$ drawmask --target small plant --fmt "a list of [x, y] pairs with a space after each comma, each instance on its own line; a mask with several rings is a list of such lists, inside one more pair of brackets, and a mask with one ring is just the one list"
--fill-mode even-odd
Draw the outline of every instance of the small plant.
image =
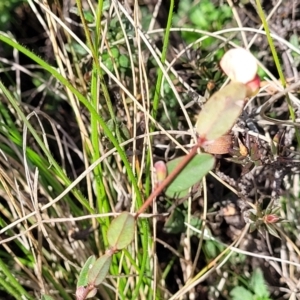
[[[213, 155], [206, 153], [196, 154], [199, 147], [205, 147], [215, 140], [219, 139], [229, 131], [232, 127], [241, 113], [247, 96], [254, 94], [258, 88], [259, 81], [256, 74], [257, 70], [256, 61], [249, 52], [243, 49], [234, 49], [227, 52], [224, 56], [221, 62], [225, 72], [233, 81], [223, 89], [213, 95], [203, 107], [198, 117], [196, 128], [198, 137], [197, 144], [192, 148], [191, 152], [184, 157], [180, 157], [167, 163], [168, 176], [166, 176], [166, 168], [164, 164], [160, 162], [155, 165], [158, 181], [153, 192], [138, 211], [135, 218], [145, 211], [154, 199], [166, 187], [166, 195], [173, 197], [179, 194], [182, 197], [188, 193], [189, 188], [201, 180], [214, 166], [215, 161]], [[105, 278], [108, 272], [112, 259], [112, 255], [123, 249], [132, 242], [134, 235], [134, 217], [128, 213], [123, 213], [115, 219], [109, 227], [107, 236], [110, 247], [106, 253], [97, 260], [93, 257], [89, 258], [82, 270], [78, 281], [76, 294], [77, 300], [83, 300], [96, 294], [96, 288]], [[241, 60], [249, 60], [249, 65], [246, 71], [239, 68]]]
[[234, 288], [230, 291], [230, 295], [232, 300], [241, 300], [239, 299], [248, 300], [271, 300], [269, 291], [268, 291], [264, 280], [262, 271], [259, 269], [255, 269], [252, 274], [250, 278], [243, 278], [243, 280], [240, 280], [245, 284], [243, 285], [239, 285]]
[[[247, 98], [248, 97], [256, 94], [259, 88], [260, 79], [257, 75], [257, 66], [256, 61], [250, 52], [242, 48], [230, 49], [223, 57], [220, 64], [224, 72], [232, 81], [229, 85], [212, 95], [210, 99], [205, 103], [198, 117], [196, 125], [197, 139], [197, 143], [185, 157], [178, 158], [177, 161], [171, 161], [166, 164], [170, 175], [161, 183], [149, 197], [138, 211], [138, 215], [144, 211], [161, 191], [166, 188], [166, 193], [173, 196], [178, 193], [183, 196], [182, 192], [188, 194], [188, 189], [196, 183], [212, 169], [214, 165], [214, 157], [209, 154], [196, 154], [199, 148], [207, 148], [217, 140], [226, 135], [236, 122], [241, 113]], [[246, 68], [240, 68], [246, 60]], [[194, 161], [190, 163], [191, 159], [196, 156]], [[184, 184], [185, 180], [187, 184]]]
[[284, 221], [284, 219], [279, 216], [280, 207], [273, 207], [271, 206], [272, 202], [271, 201], [269, 205], [265, 210], [261, 209], [261, 205], [259, 204], [258, 204], [251, 209], [244, 212], [244, 216], [246, 223], [250, 223], [250, 232], [253, 232], [254, 230], [258, 230], [262, 233], [266, 231], [272, 235], [278, 238], [280, 238], [280, 237], [277, 232], [276, 224]]
[[[252, 270], [250, 257], [260, 257], [261, 261], [281, 261], [276, 267], [271, 263], [263, 269], [266, 280], [277, 271], [276, 283], [270, 282], [273, 292], [282, 297], [286, 288], [296, 295], [300, 253], [297, 247], [299, 222], [299, 167], [295, 129], [297, 125], [283, 97], [291, 96], [292, 109], [298, 111], [298, 84], [280, 90], [270, 71], [276, 76], [264, 33], [286, 49], [280, 58], [287, 76], [296, 75], [298, 47], [289, 45], [289, 37], [256, 30], [250, 33], [253, 21], [242, 19], [243, 30], [237, 16], [246, 8], [240, 3], [238, 10], [222, 2], [203, 0], [155, 1], [124, 1], [110, 0], [88, 1], [55, 1], [7, 0], [0, 3], [1, 74], [0, 91], [0, 157], [1, 207], [0, 294], [17, 299], [69, 300], [94, 298], [109, 299], [160, 299], [233, 298], [235, 286], [246, 289], [252, 299], [269, 295], [257, 292], [248, 270]], [[240, 46], [249, 47], [261, 61], [263, 74], [275, 83], [271, 94], [260, 85], [260, 96], [247, 100], [258, 91], [257, 62], [249, 52]], [[296, 19], [292, 22], [285, 22], [294, 28], [298, 18], [282, 0], [281, 9], [268, 22], [289, 14]], [[282, 141], [271, 140], [278, 131], [284, 133]], [[247, 248], [247, 241], [254, 238], [256, 247]], [[280, 258], [280, 244], [289, 250]], [[270, 255], [262, 253], [266, 241]]]
[[[175, 15], [174, 20], [175, 25], [178, 26], [187, 25], [181, 23], [186, 17], [188, 15], [192, 27], [196, 28], [200, 28], [206, 31], [212, 32], [216, 30], [220, 30], [232, 17], [232, 12], [229, 6], [225, 4], [219, 4], [217, 7], [212, 1], [208, 0], [201, 1], [196, 4], [192, 3], [196, 1], [186, 0], [188, 1], [180, 1], [177, 15]], [[197, 37], [192, 33], [188, 32], [184, 32], [183, 35], [184, 39], [188, 42], [192, 41]], [[203, 47], [211, 47], [215, 40], [210, 38], [203, 42]]]
[[76, 300], [83, 300], [95, 296], [97, 292], [97, 286], [101, 284], [106, 277], [110, 268], [112, 261], [112, 256], [117, 252], [123, 249], [129, 245], [132, 241], [134, 236], [134, 217], [128, 213], [124, 212], [112, 221], [107, 233], [107, 237], [110, 247], [105, 254], [101, 256], [96, 260], [95, 256], [89, 257], [82, 269], [80, 273], [77, 285], [76, 296]]

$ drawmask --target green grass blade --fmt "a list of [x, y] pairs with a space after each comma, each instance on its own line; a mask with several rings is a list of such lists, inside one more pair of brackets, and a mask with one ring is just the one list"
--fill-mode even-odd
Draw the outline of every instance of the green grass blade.
[[[256, 0], [257, 7], [259, 16], [261, 18], [266, 34], [267, 38], [271, 51], [280, 79], [281, 82], [284, 88], [286, 87], [286, 82], [285, 77], [282, 70], [274, 43], [270, 33], [270, 30], [263, 10], [261, 4], [260, 0]], [[296, 118], [295, 112], [291, 104], [291, 102], [289, 97], [287, 94], [286, 98], [288, 105], [290, 115], [293, 122], [295, 122]], [[300, 133], [299, 128], [295, 127], [295, 132], [297, 140], [298, 146], [299, 148], [300, 144]]]
[[[103, 130], [105, 134], [114, 146], [119, 154], [121, 159], [123, 162], [127, 172], [130, 181], [133, 185], [136, 195], [138, 203], [142, 203], [142, 199], [141, 194], [134, 175], [125, 153], [114, 136], [112, 132], [111, 132], [101, 116], [97, 112], [87, 99], [75, 88], [73, 87], [71, 83], [50, 65], [42, 59], [18, 43], [2, 34], [0, 34], [0, 40], [18, 50], [30, 58], [51, 74], [60, 82], [74, 94], [78, 99], [89, 111], [96, 118]], [[42, 148], [51, 163], [52, 162], [55, 168], [61, 169], [59, 167], [50, 154], [43, 146]], [[42, 143], [38, 136], [32, 132], [32, 133], [35, 138], [38, 138], [37, 143]], [[29, 122], [24, 122], [28, 127], [31, 132], [32, 130], [32, 128]], [[68, 182], [70, 182], [62, 172], [63, 178]], [[20, 108], [13, 107], [21, 114]], [[0, 85], [3, 87], [3, 84]]]
[[[27, 299], [33, 299], [21, 285], [14, 276], [11, 272], [11, 271], [4, 262], [0, 258], [0, 270], [6, 277], [7, 278], [6, 281], [9, 282], [12, 289], [14, 288], [18, 293], [20, 295], [27, 297]], [[8, 292], [15, 293], [8, 287], [10, 286], [6, 285], [2, 282], [2, 286], [9, 289]], [[19, 297], [16, 298], [18, 299], [22, 299], [21, 296]]]

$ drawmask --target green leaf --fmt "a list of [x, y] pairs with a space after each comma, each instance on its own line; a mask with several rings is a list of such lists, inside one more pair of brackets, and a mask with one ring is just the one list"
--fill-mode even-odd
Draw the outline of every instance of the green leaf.
[[98, 285], [104, 280], [109, 270], [111, 264], [112, 258], [112, 256], [111, 255], [105, 254], [96, 260], [92, 267], [88, 272], [88, 284], [97, 286]]
[[[215, 160], [213, 156], [209, 154], [205, 153], [201, 153], [196, 155], [183, 169], [171, 183], [166, 190], [166, 195], [169, 197], [174, 197], [174, 195], [187, 190], [202, 179], [214, 166]], [[180, 157], [167, 163], [168, 174], [170, 174], [183, 158], [184, 157]]]
[[[294, 47], [299, 48], [299, 38], [297, 34], [292, 34], [289, 40], [290, 42]], [[294, 56], [299, 56], [297, 53], [293, 52], [292, 52]]]
[[184, 222], [185, 218], [182, 212], [177, 209], [175, 209], [168, 218], [164, 225], [164, 231], [168, 233], [175, 234], [181, 233], [185, 231], [185, 227]]
[[115, 57], [115, 59], [119, 57], [120, 54], [118, 48], [114, 47], [110, 49], [110, 54], [114, 59]]
[[113, 119], [109, 119], [106, 124], [107, 124], [107, 128], [108, 127], [110, 131], [114, 132], [115, 130], [115, 123]]
[[111, 8], [110, 0], [104, 0], [103, 3], [103, 11], [109, 10], [110, 6]]
[[[81, 56], [86, 56], [87, 54], [86, 48], [85, 50], [81, 45], [76, 43], [72, 43], [72, 46], [76, 53], [80, 55]], [[69, 45], [67, 44], [64, 46], [66, 47], [67, 51], [71, 52], [70, 49]]]
[[87, 259], [87, 260], [81, 270], [79, 276], [77, 283], [77, 288], [83, 286], [87, 286], [88, 282], [88, 273], [91, 268], [95, 262], [96, 261], [96, 257], [93, 255]]
[[111, 71], [113, 71], [113, 64], [112, 60], [108, 59], [104, 61], [103, 60], [104, 65]]
[[89, 11], [85, 11], [84, 13], [84, 17], [87, 22], [92, 23], [94, 22], [94, 15]]
[[123, 212], [123, 213], [118, 216], [118, 217], [114, 219], [108, 229], [107, 236], [108, 242], [110, 246], [118, 250], [120, 250], [126, 247], [132, 242], [134, 235], [134, 229], [135, 221], [133, 216], [127, 212]]
[[199, 7], [195, 9], [190, 13], [190, 19], [192, 22], [194, 24], [198, 26], [200, 27], [198, 28], [208, 28], [209, 26], [209, 21], [208, 23], [207, 18], [205, 18], [203, 13]]
[[204, 105], [198, 117], [196, 125], [196, 129], [199, 136], [204, 138], [209, 141], [214, 140], [222, 136], [228, 132], [233, 126], [236, 122], [242, 111], [247, 92], [247, 88], [243, 83], [232, 82], [221, 90], [215, 93]]
[[255, 295], [255, 296], [259, 296], [260, 298], [269, 297], [269, 292], [267, 289], [261, 269], [257, 268], [258, 269], [255, 269], [251, 277], [249, 286], [251, 287]]
[[120, 124], [120, 131], [122, 140], [125, 141], [131, 138], [130, 132], [127, 126], [122, 122]]
[[281, 239], [277, 232], [276, 228], [271, 224], [265, 224], [268, 232], [272, 235], [278, 238], [279, 239]]
[[167, 190], [166, 189], [166, 194], [169, 198], [176, 199], [181, 199], [185, 197], [189, 194], [189, 189], [185, 189], [187, 190], [183, 190], [179, 192], [171, 192]]
[[205, 249], [206, 252], [210, 259], [211, 258], [216, 257], [217, 255], [217, 249], [215, 243], [215, 242], [207, 240], [204, 245]]
[[129, 62], [130, 64], [128, 56], [121, 54], [123, 55], [120, 55], [119, 59], [119, 63], [120, 67], [127, 68], [129, 67]]
[[[190, 220], [188, 219], [188, 215], [186, 215], [185, 218], [185, 222], [186, 222], [190, 221], [189, 225], [199, 230], [201, 229], [202, 222], [202, 218], [201, 220], [200, 216], [196, 216], [192, 215], [190, 216]], [[196, 231], [191, 233], [197, 235]]]
[[245, 288], [240, 286], [237, 286], [231, 290], [230, 295], [232, 300], [242, 300], [240, 299], [247, 300], [253, 300], [253, 294]]

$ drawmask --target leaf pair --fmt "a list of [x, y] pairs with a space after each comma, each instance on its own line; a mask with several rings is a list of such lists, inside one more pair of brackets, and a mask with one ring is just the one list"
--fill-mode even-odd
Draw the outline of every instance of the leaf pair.
[[112, 261], [112, 256], [115, 252], [123, 249], [129, 245], [132, 241], [134, 236], [134, 231], [135, 219], [129, 212], [124, 212], [114, 219], [108, 229], [107, 236], [110, 248], [107, 252], [96, 260], [96, 257], [94, 256], [89, 257], [85, 263], [80, 273], [79, 278], [77, 284], [76, 296], [78, 300], [93, 297], [97, 291], [96, 287], [103, 282], [107, 275]]

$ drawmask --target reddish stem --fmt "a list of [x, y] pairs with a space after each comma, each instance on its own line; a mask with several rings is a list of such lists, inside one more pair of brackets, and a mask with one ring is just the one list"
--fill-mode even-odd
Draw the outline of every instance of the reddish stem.
[[184, 156], [184, 157], [171, 173], [167, 176], [164, 180], [150, 195], [144, 203], [139, 209], [136, 214], [135, 219], [137, 219], [140, 214], [143, 213], [152, 202], [163, 190], [165, 188], [171, 183], [180, 172], [189, 162], [194, 156], [197, 152], [198, 149], [201, 144], [200, 140], [191, 150], [188, 154]]
[[[94, 285], [90, 285], [90, 284], [85, 288], [86, 287], [81, 287], [77, 288], [76, 295], [76, 300], [83, 300], [87, 299], [88, 295], [95, 287]], [[78, 293], [78, 289], [81, 289], [80, 293]]]

